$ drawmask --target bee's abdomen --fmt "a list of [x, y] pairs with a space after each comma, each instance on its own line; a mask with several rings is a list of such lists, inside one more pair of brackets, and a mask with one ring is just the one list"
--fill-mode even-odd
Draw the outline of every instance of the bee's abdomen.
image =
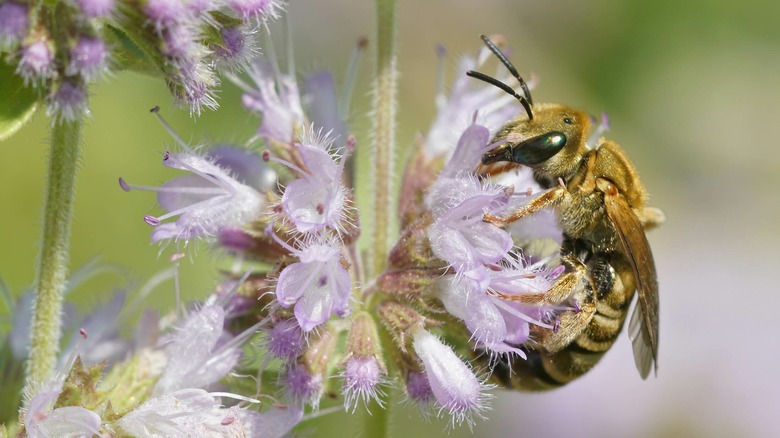
[[516, 359], [509, 363], [501, 363], [495, 367], [493, 375], [498, 382], [510, 388], [533, 391], [549, 390], [564, 385], [589, 371], [604, 355], [614, 343], [622, 330], [635, 287], [632, 275], [625, 260], [617, 253], [599, 254], [590, 263], [590, 273], [593, 283], [596, 287], [594, 301], [597, 309], [590, 322], [570, 344], [555, 353], [551, 353], [543, 349], [528, 351], [528, 360]]

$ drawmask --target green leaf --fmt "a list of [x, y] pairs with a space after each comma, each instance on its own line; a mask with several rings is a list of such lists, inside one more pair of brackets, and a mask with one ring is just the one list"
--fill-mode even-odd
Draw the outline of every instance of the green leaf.
[[31, 117], [37, 108], [39, 99], [35, 90], [31, 87], [26, 87], [21, 77], [15, 74], [13, 67], [0, 60], [0, 103], [0, 141], [4, 140], [10, 137], [23, 126]]
[[161, 73], [160, 65], [162, 61], [153, 59], [149, 55], [149, 50], [145, 50], [142, 44], [144, 41], [134, 39], [123, 30], [110, 24], [105, 26], [103, 34], [108, 44], [112, 46], [112, 54], [114, 61], [114, 67], [118, 70], [126, 70], [154, 77], [159, 77]]

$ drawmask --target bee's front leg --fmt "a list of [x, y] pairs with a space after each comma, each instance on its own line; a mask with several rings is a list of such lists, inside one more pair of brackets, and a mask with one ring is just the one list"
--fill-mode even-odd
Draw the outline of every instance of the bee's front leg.
[[488, 215], [484, 215], [483, 220], [501, 227], [508, 225], [543, 209], [555, 203], [568, 194], [566, 187], [562, 185], [556, 187], [547, 191], [533, 199], [529, 203], [518, 209], [503, 217]]

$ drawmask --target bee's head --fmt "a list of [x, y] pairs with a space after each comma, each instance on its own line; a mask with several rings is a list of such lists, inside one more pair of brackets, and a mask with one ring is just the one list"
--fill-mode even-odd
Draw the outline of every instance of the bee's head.
[[558, 104], [534, 104], [528, 86], [512, 64], [501, 51], [487, 36], [480, 36], [488, 48], [518, 81], [522, 89], [521, 95], [511, 87], [497, 79], [476, 71], [467, 71], [467, 75], [496, 86], [516, 98], [525, 110], [526, 114], [507, 123], [494, 137], [493, 142], [501, 142], [497, 147], [482, 155], [482, 163], [486, 165], [499, 162], [508, 162], [526, 165], [533, 168], [536, 173], [546, 177], [565, 177], [575, 170], [587, 150], [585, 140], [590, 128], [590, 118], [586, 113]]
[[533, 107], [533, 118], [522, 116], [507, 123], [494, 137], [493, 142], [503, 142], [482, 156], [482, 163], [510, 162], [525, 165], [553, 177], [563, 176], [569, 173], [571, 165], [577, 164], [586, 150], [585, 139], [590, 129], [590, 118], [585, 112], [557, 104], [540, 104]]

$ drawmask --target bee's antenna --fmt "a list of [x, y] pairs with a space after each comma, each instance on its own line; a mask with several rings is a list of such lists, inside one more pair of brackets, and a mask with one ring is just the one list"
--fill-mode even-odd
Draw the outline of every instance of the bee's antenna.
[[518, 81], [522, 88], [525, 96], [529, 103], [529, 104], [533, 105], [533, 101], [528, 87], [526, 83], [519, 74], [517, 70], [499, 48], [485, 35], [480, 35], [481, 38], [489, 49]]
[[465, 73], [468, 76], [478, 79], [495, 86], [501, 89], [507, 93], [513, 96], [522, 104], [528, 115], [530, 120], [533, 120], [533, 115], [529, 101], [526, 97], [520, 95], [512, 88], [508, 85], [494, 78], [480, 72], [470, 70]]

